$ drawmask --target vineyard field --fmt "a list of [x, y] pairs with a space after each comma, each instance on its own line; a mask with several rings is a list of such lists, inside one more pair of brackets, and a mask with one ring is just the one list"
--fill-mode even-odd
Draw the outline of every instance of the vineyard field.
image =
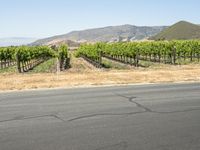
[[176, 65], [178, 64], [180, 65], [185, 63], [186, 62], [190, 63], [195, 62], [199, 62], [200, 60], [200, 41], [192, 40], [194, 41], [165, 41], [135, 42], [113, 43], [105, 43], [89, 44], [83, 45], [78, 49], [77, 54], [78, 57], [83, 57], [88, 59], [92, 62], [94, 62], [100, 65], [101, 65], [102, 61], [102, 57], [103, 57], [123, 63], [132, 65], [138, 67], [141, 60], [142, 61], [148, 61], [157, 63], [172, 64]]
[[65, 45], [61, 45], [60, 47], [56, 48], [51, 48], [47, 46], [38, 46], [30, 47], [26, 46], [12, 47], [1, 47], [0, 50], [0, 70], [14, 66], [16, 66], [18, 73], [27, 72], [31, 70], [35, 67], [44, 62], [52, 58], [58, 58], [59, 62], [59, 66], [60, 70], [62, 70], [67, 69], [70, 64], [70, 60], [68, 51], [68, 47]]

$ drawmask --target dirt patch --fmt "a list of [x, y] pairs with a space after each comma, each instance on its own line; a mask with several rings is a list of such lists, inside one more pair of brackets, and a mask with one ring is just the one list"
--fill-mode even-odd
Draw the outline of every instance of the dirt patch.
[[[150, 68], [146, 69], [142, 68], [129, 70], [109, 70], [91, 69], [88, 65], [88, 70], [87, 68], [76, 70], [72, 69], [67, 72], [63, 72], [58, 74], [54, 73], [30, 74], [17, 74], [15, 73], [9, 74], [10, 73], [0, 74], [1, 81], [0, 84], [0, 91], [11, 90], [33, 89], [42, 88], [67, 87], [83, 86], [94, 85], [126, 84], [143, 83], [154, 83], [177, 82], [184, 82], [193, 81], [200, 82], [200, 65], [194, 65], [174, 66], [166, 66], [154, 68]], [[84, 61], [80, 60], [83, 63], [85, 63]], [[76, 64], [80, 65], [80, 62]], [[85, 64], [82, 66], [85, 67]]]
[[67, 72], [85, 72], [93, 70], [93, 71], [97, 71], [98, 69], [91, 64], [86, 61], [82, 58], [75, 58], [74, 55], [72, 55], [71, 60], [71, 67], [68, 71], [67, 69]]

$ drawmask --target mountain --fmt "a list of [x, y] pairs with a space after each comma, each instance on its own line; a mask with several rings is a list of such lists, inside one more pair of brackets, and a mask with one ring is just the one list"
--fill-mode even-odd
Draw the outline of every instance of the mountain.
[[140, 26], [127, 25], [124, 25], [120, 26], [112, 26], [101, 28], [91, 29], [79, 31], [74, 31], [67, 34], [61, 35], [56, 36], [44, 39], [41, 39], [31, 44], [34, 45], [50, 45], [54, 43], [55, 44], [59, 43], [63, 41], [67, 41], [68, 40], [80, 43], [85, 42], [105, 42], [124, 41], [128, 41], [141, 40], [146, 39], [160, 32], [167, 27], [165, 26], [155, 26], [151, 27], [145, 26], [138, 27]]
[[36, 38], [32, 38], [18, 37], [12, 37], [8, 38], [0, 38], [0, 46], [16, 46], [25, 45], [33, 42], [37, 40]]
[[29, 45], [57, 45], [66, 44], [70, 47], [72, 48], [72, 47], [76, 48], [74, 47], [78, 47], [81, 45], [79, 44], [81, 43], [77, 42], [71, 40], [63, 39], [56, 39], [52, 40], [46, 43], [45, 42], [40, 44], [36, 43], [38, 44], [36, 44], [33, 43]]
[[152, 40], [181, 40], [196, 39], [200, 39], [200, 25], [193, 24], [189, 22], [183, 21], [181, 21], [171, 26], [159, 33], [157, 35], [150, 38]]

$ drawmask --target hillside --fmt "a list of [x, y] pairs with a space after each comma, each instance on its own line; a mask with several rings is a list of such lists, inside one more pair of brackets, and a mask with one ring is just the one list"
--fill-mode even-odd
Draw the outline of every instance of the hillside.
[[105, 42], [122, 41], [126, 41], [141, 40], [146, 39], [160, 32], [167, 27], [163, 26], [161, 26], [149, 27], [145, 26], [141, 27], [130, 25], [123, 25], [121, 26], [112, 26], [101, 28], [91, 29], [80, 31], [74, 31], [67, 34], [61, 35], [56, 36], [44, 39], [39, 40], [31, 44], [34, 45], [43, 45], [55, 43], [55, 44], [59, 42], [70, 40], [70, 41], [79, 42]]
[[150, 38], [152, 40], [183, 40], [196, 39], [200, 39], [200, 26], [195, 24], [190, 23], [185, 21], [181, 21], [177, 23], [168, 28], [157, 34], [157, 35]]

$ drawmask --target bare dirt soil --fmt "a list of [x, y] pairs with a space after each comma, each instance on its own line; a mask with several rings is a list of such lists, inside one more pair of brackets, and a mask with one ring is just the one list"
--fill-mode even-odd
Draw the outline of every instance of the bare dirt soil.
[[72, 87], [100, 85], [112, 85], [125, 84], [148, 83], [156, 83], [179, 82], [200, 82], [200, 64], [194, 64], [178, 66], [166, 65], [157, 64], [147, 68], [136, 68], [120, 70], [108, 69], [97, 69], [85, 61], [81, 58], [78, 59], [72, 59], [72, 68], [64, 72], [58, 73], [60, 74], [54, 73], [30, 73], [26, 74], [8, 73], [4, 73], [0, 74], [0, 80], [1, 78], [0, 87], [0, 91], [13, 90], [35, 89], [42, 88], [47, 88], [64, 87], [68, 88]]

